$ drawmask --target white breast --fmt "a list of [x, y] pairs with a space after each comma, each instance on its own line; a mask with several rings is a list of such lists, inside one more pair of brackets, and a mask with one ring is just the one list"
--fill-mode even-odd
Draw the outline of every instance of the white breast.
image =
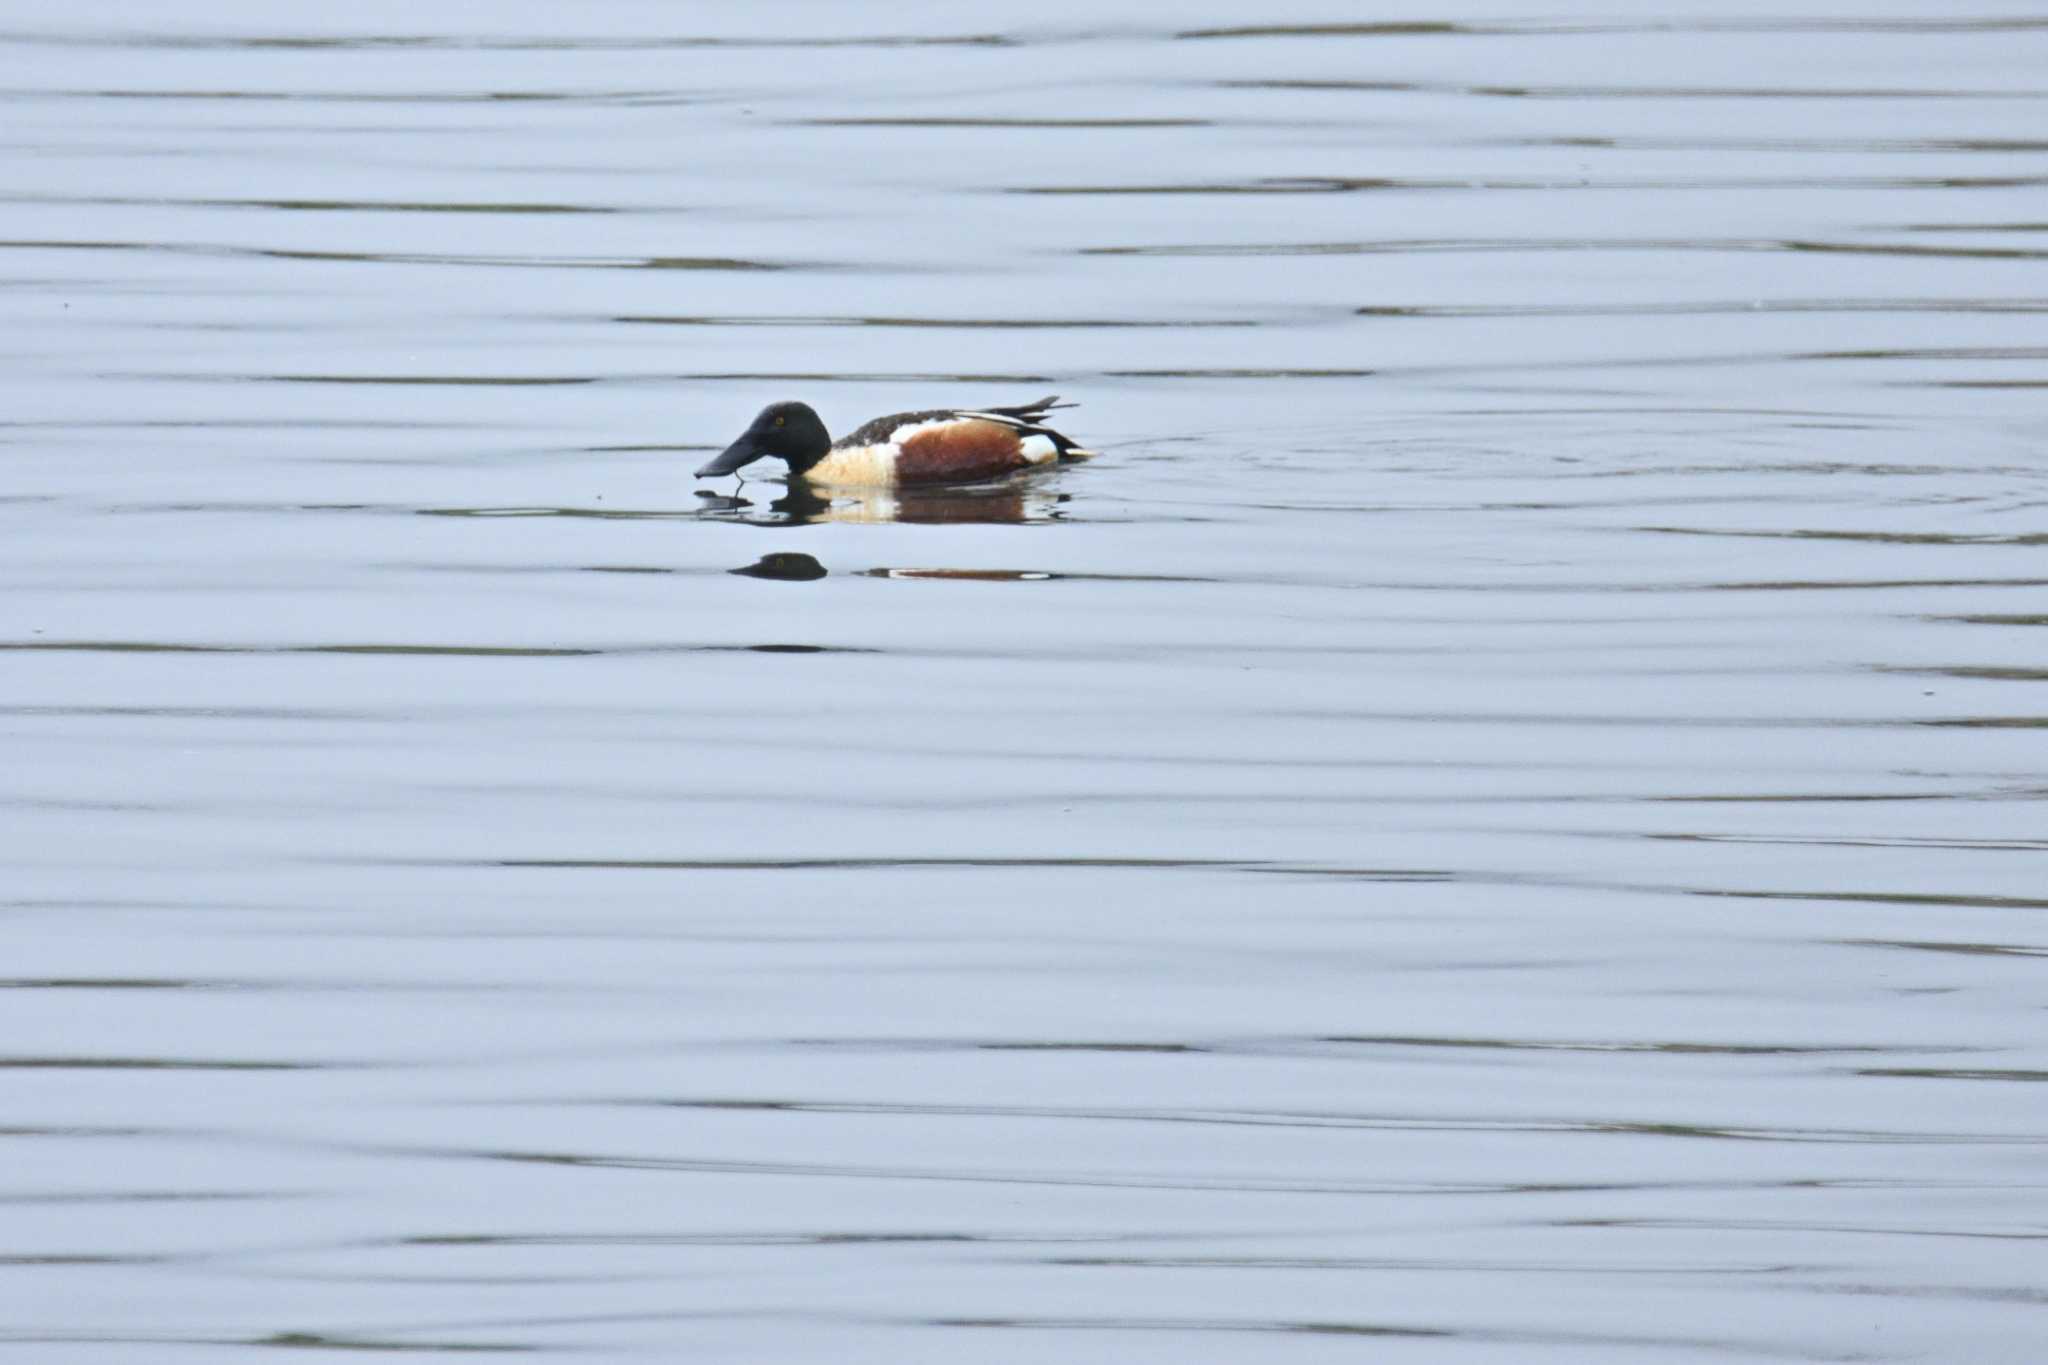
[[896, 463], [901, 448], [892, 442], [881, 444], [830, 451], [826, 457], [807, 471], [805, 477], [814, 482], [845, 485], [887, 487], [896, 483]]

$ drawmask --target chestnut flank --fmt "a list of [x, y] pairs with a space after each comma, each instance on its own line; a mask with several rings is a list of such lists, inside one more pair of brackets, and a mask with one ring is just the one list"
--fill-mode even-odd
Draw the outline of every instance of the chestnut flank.
[[896, 467], [897, 482], [962, 482], [995, 477], [1029, 465], [1017, 429], [988, 421], [966, 420], [937, 425], [915, 432], [902, 440]]

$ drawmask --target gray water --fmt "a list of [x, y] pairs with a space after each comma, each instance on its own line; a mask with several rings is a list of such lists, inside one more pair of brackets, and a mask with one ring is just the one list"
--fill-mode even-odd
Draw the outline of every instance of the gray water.
[[[0, 754], [0, 1354], [63, 1363], [520, 1352], [717, 1361], [2038, 1361], [2044, 1354], [2048, 543], [2048, 19], [2011, 0], [1471, 7], [560, 5], [366, 1], [0, 7]], [[697, 487], [688, 473], [773, 398], [807, 399], [836, 431], [897, 409], [1048, 394], [1099, 460], [1002, 488], [805, 501], [771, 479]]]

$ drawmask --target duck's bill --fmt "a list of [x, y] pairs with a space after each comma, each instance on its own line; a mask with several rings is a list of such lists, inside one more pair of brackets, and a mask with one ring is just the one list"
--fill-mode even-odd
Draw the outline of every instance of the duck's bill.
[[731, 474], [764, 456], [765, 452], [758, 449], [751, 437], [743, 436], [718, 456], [695, 471], [695, 478], [715, 478]]

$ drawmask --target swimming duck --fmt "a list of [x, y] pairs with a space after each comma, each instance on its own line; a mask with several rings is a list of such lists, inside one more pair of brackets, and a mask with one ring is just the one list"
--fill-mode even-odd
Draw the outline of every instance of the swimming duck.
[[834, 443], [814, 410], [802, 402], [784, 401], [766, 406], [744, 433], [720, 455], [695, 471], [698, 478], [721, 477], [769, 455], [785, 460], [792, 475], [819, 484], [885, 487], [912, 484], [966, 483], [990, 479], [1025, 468], [1093, 456], [1064, 435], [1040, 424], [1047, 411], [1076, 405], [1059, 403], [1053, 395], [1029, 404], [981, 409], [938, 409], [894, 414], [871, 420]]

